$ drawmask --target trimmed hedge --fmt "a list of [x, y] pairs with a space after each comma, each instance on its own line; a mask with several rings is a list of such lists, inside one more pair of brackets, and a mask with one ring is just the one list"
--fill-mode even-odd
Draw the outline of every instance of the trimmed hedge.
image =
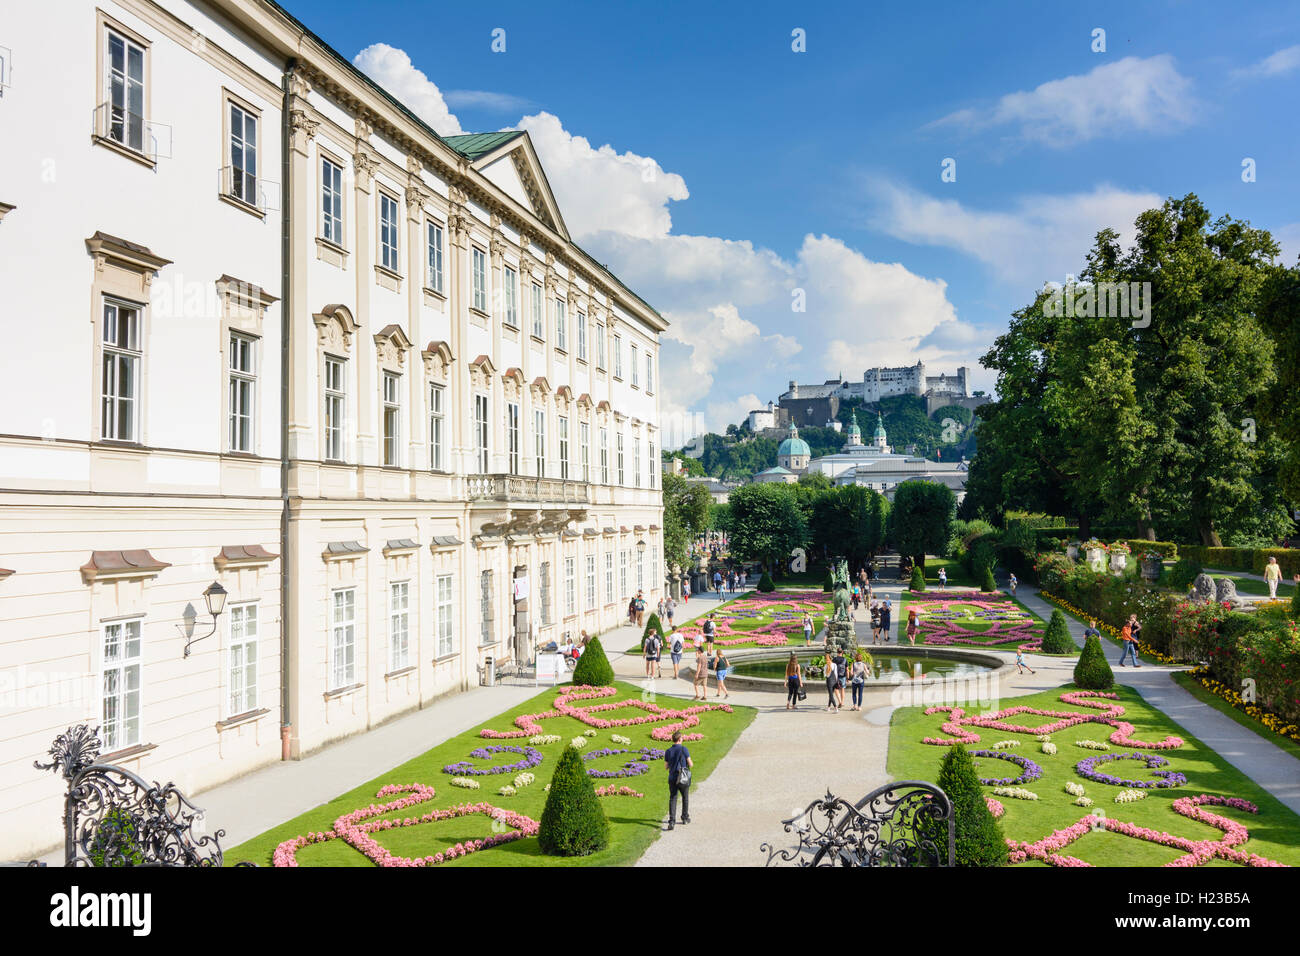
[[1084, 563], [1072, 562], [1061, 554], [1039, 554], [1037, 562], [1037, 573], [1043, 589], [1098, 620], [1119, 630], [1130, 614], [1136, 614], [1143, 626], [1141, 640], [1160, 653], [1171, 654], [1174, 610], [1182, 597], [1146, 584], [1136, 576], [1137, 562], [1130, 562], [1128, 573], [1119, 577], [1106, 572], [1094, 572]]
[[1087, 638], [1073, 673], [1074, 683], [1081, 688], [1095, 690], [1108, 690], [1114, 685], [1113, 672], [1104, 654], [1098, 637], [1094, 635]]
[[926, 590], [926, 584], [923, 571], [919, 566], [914, 566], [912, 570], [909, 585], [909, 590], [921, 592]]
[[[1008, 849], [1000, 826], [989, 811], [972, 757], [960, 743], [949, 748], [942, 761], [937, 782], [952, 802], [955, 819], [955, 864], [960, 867], [995, 867], [1007, 865]], [[941, 848], [946, 845], [946, 828], [933, 825], [926, 834]]]
[[822, 589], [824, 593], [833, 593], [833, 578], [830, 569], [828, 568], [823, 582]]
[[582, 653], [573, 672], [573, 685], [612, 686], [615, 680], [615, 675], [601, 644], [598, 638], [592, 637]]
[[1133, 555], [1138, 559], [1146, 553], [1157, 553], [1163, 558], [1177, 559], [1179, 555], [1179, 547], [1175, 542], [1153, 541], [1142, 539], [1126, 539], [1125, 543], [1129, 546]]
[[1078, 649], [1069, 634], [1066, 620], [1063, 613], [1058, 609], [1053, 609], [1049, 622], [1043, 636], [1041, 648], [1043, 653], [1058, 654], [1074, 654]]
[[1266, 548], [1243, 548], [1223, 547], [1217, 548], [1194, 545], [1181, 545], [1180, 552], [1183, 556], [1199, 561], [1204, 567], [1227, 570], [1236, 570], [1259, 574], [1263, 573], [1269, 557], [1276, 557], [1284, 577], [1289, 578], [1300, 573], [1300, 549]]
[[606, 848], [609, 842], [609, 823], [580, 754], [572, 745], [568, 745], [560, 757], [553, 775], [538, 832], [539, 847], [544, 855], [572, 857], [586, 856]]
[[980, 589], [983, 592], [987, 593], [995, 591], [997, 588], [991, 567], [985, 567], [983, 571]]

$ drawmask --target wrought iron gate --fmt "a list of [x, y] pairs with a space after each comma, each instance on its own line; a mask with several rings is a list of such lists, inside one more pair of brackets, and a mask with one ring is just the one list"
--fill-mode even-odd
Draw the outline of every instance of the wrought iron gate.
[[899, 781], [879, 788], [852, 805], [828, 791], [825, 797], [810, 804], [803, 813], [783, 822], [785, 832], [798, 834], [798, 845], [781, 851], [767, 842], [758, 848], [767, 854], [766, 864], [797, 862], [801, 866], [893, 866], [897, 867], [954, 866], [955, 856], [955, 819], [951, 800], [938, 786], [922, 781]]
[[221, 866], [224, 860], [220, 846], [223, 829], [207, 835], [203, 814], [172, 784], [150, 784], [124, 767], [98, 762], [102, 744], [97, 729], [80, 724], [59, 735], [50, 747], [50, 763], [33, 762], [37, 769], [60, 773], [67, 782], [65, 801], [65, 866], [79, 867], [174, 866]]

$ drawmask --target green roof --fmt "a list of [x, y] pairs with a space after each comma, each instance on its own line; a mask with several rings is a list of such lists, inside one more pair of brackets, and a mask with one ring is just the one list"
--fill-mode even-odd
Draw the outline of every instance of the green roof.
[[494, 151], [502, 145], [523, 135], [523, 130], [509, 130], [500, 132], [462, 134], [442, 137], [445, 142], [473, 162]]

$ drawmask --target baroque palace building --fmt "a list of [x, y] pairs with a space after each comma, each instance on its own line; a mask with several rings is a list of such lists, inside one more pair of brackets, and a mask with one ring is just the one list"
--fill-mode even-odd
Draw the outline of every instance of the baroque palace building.
[[[657, 379], [660, 315], [573, 242], [526, 132], [441, 137], [276, 4], [262, 0], [72, 0], [17, 6], [0, 26], [0, 125], [11, 134], [0, 156], [0, 306], [13, 334], [0, 387], [0, 859], [28, 856], [60, 841], [62, 781], [31, 766], [70, 723], [100, 725], [108, 757], [144, 776], [199, 791], [279, 759], [292, 759], [479, 682], [487, 664], [528, 659], [536, 642], [616, 627], [638, 589], [653, 603], [663, 592]], [[225, 600], [215, 624], [207, 602]]]

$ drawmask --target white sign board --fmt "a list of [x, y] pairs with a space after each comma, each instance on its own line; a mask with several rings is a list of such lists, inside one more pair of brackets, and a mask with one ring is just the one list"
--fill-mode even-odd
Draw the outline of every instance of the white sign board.
[[529, 596], [529, 579], [526, 575], [522, 577], [517, 577], [513, 579], [513, 600], [518, 601], [527, 600]]
[[547, 684], [554, 685], [560, 682], [564, 668], [562, 655], [557, 653], [539, 652], [537, 656], [536, 675], [537, 684]]

